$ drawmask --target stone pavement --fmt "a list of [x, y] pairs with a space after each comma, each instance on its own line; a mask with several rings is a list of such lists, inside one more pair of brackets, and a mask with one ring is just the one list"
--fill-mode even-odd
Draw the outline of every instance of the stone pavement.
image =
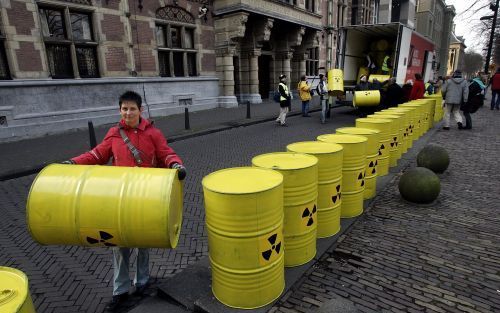
[[[499, 111], [489, 111], [489, 102], [472, 116], [474, 125], [471, 131], [459, 131], [455, 128], [449, 131], [438, 130], [430, 140], [445, 147], [450, 154], [451, 162], [447, 171], [441, 175], [441, 193], [435, 204], [420, 206], [403, 201], [400, 197], [397, 187], [400, 175], [395, 176], [386, 189], [378, 195], [365, 214], [338, 241], [289, 293], [284, 296], [269, 313], [315, 312], [331, 299], [339, 295], [353, 302], [360, 312], [500, 312], [500, 163], [498, 159], [500, 150]], [[413, 159], [407, 167], [417, 166]]]
[[[452, 162], [448, 171], [442, 175], [442, 192], [437, 202], [430, 206], [416, 206], [401, 201], [397, 189], [397, 176], [372, 203], [369, 210], [320, 260], [269, 312], [315, 312], [323, 305], [323, 313], [330, 299], [340, 296], [354, 302], [360, 311], [377, 312], [500, 312], [500, 222], [498, 211], [500, 168], [497, 160], [500, 149], [500, 137], [496, 127], [500, 114], [485, 107], [472, 116], [475, 122], [473, 131], [438, 131], [427, 136], [430, 140], [444, 145], [450, 152]], [[77, 247], [42, 246], [32, 241], [25, 226], [25, 206], [27, 194], [34, 175], [0, 182], [0, 265], [16, 267], [26, 272], [30, 280], [30, 289], [38, 312], [101, 312], [110, 296], [112, 283], [111, 254], [108, 249]], [[319, 134], [332, 133], [336, 128], [352, 124], [355, 117], [347, 107], [333, 110], [333, 122], [322, 125], [318, 123], [319, 112], [311, 118], [291, 117], [289, 128], [277, 127], [273, 121], [173, 142], [172, 146], [185, 161], [189, 172], [185, 185], [184, 218], [178, 249], [173, 250], [151, 249], [151, 271], [153, 284], [149, 291], [154, 294], [154, 287], [167, 281], [170, 277], [208, 254], [201, 183], [201, 178], [217, 169], [250, 164], [251, 157], [266, 152], [283, 151], [288, 143], [304, 140], [312, 140]], [[72, 156], [61, 142], [61, 155], [57, 155], [51, 160], [60, 160]], [[79, 140], [85, 142], [87, 134], [81, 131]]]

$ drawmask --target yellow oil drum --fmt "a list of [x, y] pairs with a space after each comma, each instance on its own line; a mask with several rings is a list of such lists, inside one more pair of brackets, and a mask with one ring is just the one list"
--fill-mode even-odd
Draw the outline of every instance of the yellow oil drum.
[[370, 70], [366, 67], [360, 67], [358, 71], [357, 79], [357, 83], [361, 82], [360, 81], [361, 76], [365, 75], [368, 79], [369, 71]]
[[406, 153], [409, 148], [410, 140], [409, 136], [410, 124], [410, 117], [409, 110], [406, 110], [401, 108], [393, 107], [394, 108], [390, 108], [382, 110], [380, 112], [388, 114], [393, 114], [401, 116], [402, 120], [402, 136], [400, 139], [400, 147], [402, 154]]
[[336, 133], [340, 134], [355, 135], [359, 135], [367, 138], [367, 145], [366, 152], [367, 150], [366, 165], [365, 188], [363, 195], [363, 199], [369, 199], [373, 198], [376, 194], [376, 181], [378, 169], [378, 155], [380, 144], [380, 131], [373, 129], [353, 127], [344, 127], [336, 129]]
[[281, 294], [284, 288], [283, 192], [283, 175], [279, 172], [268, 169], [254, 167], [240, 167], [216, 171], [204, 177], [202, 181], [204, 196], [209, 249], [209, 257], [212, 270], [212, 290], [215, 297], [225, 305], [235, 308], [251, 309], [264, 306], [276, 300]]
[[420, 99], [416, 100], [413, 100], [407, 103], [411, 104], [415, 104], [420, 106], [421, 108], [422, 120], [421, 124], [422, 128], [422, 134], [425, 134], [430, 128], [430, 102], [426, 99]]
[[410, 103], [408, 102], [406, 103], [401, 104], [397, 107], [406, 108], [413, 108], [414, 110], [410, 113], [413, 117], [414, 124], [414, 128], [412, 129], [413, 133], [413, 140], [416, 140], [422, 136], [424, 127], [423, 124], [424, 115], [423, 110], [423, 106], [419, 105], [420, 104]]
[[382, 83], [390, 79], [391, 76], [389, 75], [375, 74], [371, 74], [368, 79], [369, 82], [373, 82], [374, 79], [376, 79], [380, 82]]
[[358, 107], [377, 106], [380, 102], [380, 91], [376, 90], [367, 90], [365, 91], [355, 91], [354, 94], [353, 101], [353, 105], [354, 107]]
[[436, 102], [436, 98], [429, 98], [425, 97], [427, 98], [421, 99], [418, 100], [426, 102], [427, 106], [427, 110], [429, 114], [427, 123], [428, 125], [428, 129], [431, 129], [434, 125], [434, 121]]
[[413, 146], [413, 142], [416, 138], [417, 137], [415, 133], [414, 134], [415, 127], [415, 123], [416, 119], [414, 115], [415, 108], [407, 107], [396, 107], [392, 108], [387, 109], [389, 112], [393, 111], [397, 112], [401, 112], [405, 113], [406, 118], [407, 122], [405, 130], [407, 135], [406, 136], [407, 141], [406, 145], [405, 152]]
[[42, 244], [65, 245], [76, 245], [96, 247], [118, 246], [123, 247], [139, 247], [176, 248], [182, 223], [183, 190], [181, 182], [177, 179], [177, 171], [172, 169], [152, 168], [52, 164], [44, 168], [33, 181], [27, 202], [27, 218], [28, 228], [34, 240]]
[[363, 213], [363, 199], [365, 186], [366, 152], [367, 138], [362, 136], [341, 134], [327, 134], [316, 137], [320, 141], [342, 145], [344, 151], [342, 165], [342, 184], [343, 188], [342, 195], [341, 218], [349, 218], [357, 216]]
[[289, 144], [287, 148], [288, 151], [313, 155], [318, 159], [318, 188], [317, 211], [317, 238], [324, 238], [332, 236], [340, 231], [340, 220], [342, 197], [342, 171], [343, 149], [341, 145], [327, 143], [315, 141], [308, 141]]
[[327, 74], [328, 78], [328, 90], [329, 92], [333, 92], [334, 95], [339, 95], [344, 93], [344, 82], [343, 71], [340, 69], [330, 69]]
[[380, 131], [380, 145], [378, 155], [378, 176], [383, 176], [389, 174], [389, 160], [390, 152], [389, 152], [391, 137], [391, 125], [392, 121], [386, 119], [364, 118], [357, 118], [356, 121], [356, 127], [364, 128], [373, 129]]
[[434, 117], [434, 122], [439, 122], [442, 118], [444, 114], [442, 106], [442, 101], [443, 101], [441, 92], [437, 94], [434, 94], [426, 96], [424, 97], [426, 98], [435, 100]]
[[385, 112], [376, 112], [372, 115], [367, 117], [374, 118], [378, 118], [389, 119], [394, 121], [391, 128], [390, 157], [393, 150], [395, 155], [395, 160], [390, 159], [390, 166], [397, 166], [397, 161], [401, 158], [403, 151], [404, 125], [404, 119], [402, 113], [393, 113], [393, 114]]
[[312, 155], [290, 152], [277, 152], [257, 156], [252, 159], [252, 165], [259, 167], [271, 169], [280, 172], [283, 176], [284, 202], [284, 224], [283, 228], [284, 242], [286, 249], [285, 256], [285, 266], [289, 267], [301, 265], [307, 263], [316, 255], [317, 211], [318, 177], [318, 159]]
[[28, 278], [23, 272], [13, 268], [0, 266], [0, 312], [5, 313], [35, 313], [35, 309], [30, 295], [28, 282]]

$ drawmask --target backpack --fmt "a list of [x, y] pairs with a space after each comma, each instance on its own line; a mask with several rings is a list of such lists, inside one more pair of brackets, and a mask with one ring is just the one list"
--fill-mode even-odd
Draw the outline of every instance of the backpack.
[[280, 102], [280, 98], [281, 96], [279, 91], [277, 90], [275, 90], [273, 94], [273, 98], [274, 102], [275, 102], [279, 103]]

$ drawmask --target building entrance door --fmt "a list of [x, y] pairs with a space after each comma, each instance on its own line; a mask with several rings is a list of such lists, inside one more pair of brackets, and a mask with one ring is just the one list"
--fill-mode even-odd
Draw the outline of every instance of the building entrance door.
[[271, 55], [263, 55], [265, 54], [258, 56], [258, 68], [259, 90], [259, 95], [260, 93], [262, 99], [267, 99], [269, 98], [270, 88], [270, 65], [272, 60]]

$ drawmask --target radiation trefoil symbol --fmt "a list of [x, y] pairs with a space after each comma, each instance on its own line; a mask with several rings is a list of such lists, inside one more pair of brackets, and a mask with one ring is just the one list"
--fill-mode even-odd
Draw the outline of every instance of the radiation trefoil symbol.
[[412, 125], [410, 125], [409, 128], [409, 133], [412, 134], [413, 132], [413, 130], [414, 126]]
[[362, 172], [360, 172], [357, 179], [358, 179], [359, 182], [360, 180], [360, 186], [363, 187], [365, 183], [364, 180], [365, 174]]
[[333, 203], [336, 204], [338, 200], [339, 202], [341, 199], [341, 187], [342, 186], [338, 185], [336, 187], [337, 194], [331, 197]]
[[276, 234], [272, 234], [267, 240], [271, 246], [271, 248], [263, 252], [262, 253], [262, 257], [267, 261], [269, 261], [273, 253], [273, 251], [277, 253], [275, 254], [279, 254], [281, 249], [281, 241], [277, 243], [276, 243], [278, 235]]
[[105, 246], [113, 247], [117, 245], [109, 242], [107, 241], [113, 238], [113, 236], [112, 235], [104, 231], [99, 231], [99, 235], [100, 239], [96, 239], [91, 237], [86, 237], [87, 242], [91, 244], [102, 244]]
[[378, 165], [378, 161], [376, 159], [374, 163], [372, 160], [369, 164], [369, 168], [371, 168], [371, 173], [372, 175], [376, 174], [376, 166]]
[[390, 143], [391, 147], [396, 147], [398, 146], [397, 137], [393, 137], [393, 142]]
[[313, 215], [316, 213], [317, 209], [315, 204], [313, 208], [310, 212], [309, 208], [306, 207], [302, 214], [302, 218], [308, 218], [307, 225], [308, 227], [313, 225], [314, 224], [314, 220]]
[[386, 149], [385, 148], [384, 144], [381, 144], [380, 148], [379, 149], [379, 154], [378, 152], [379, 156], [383, 155], [382, 150]]

